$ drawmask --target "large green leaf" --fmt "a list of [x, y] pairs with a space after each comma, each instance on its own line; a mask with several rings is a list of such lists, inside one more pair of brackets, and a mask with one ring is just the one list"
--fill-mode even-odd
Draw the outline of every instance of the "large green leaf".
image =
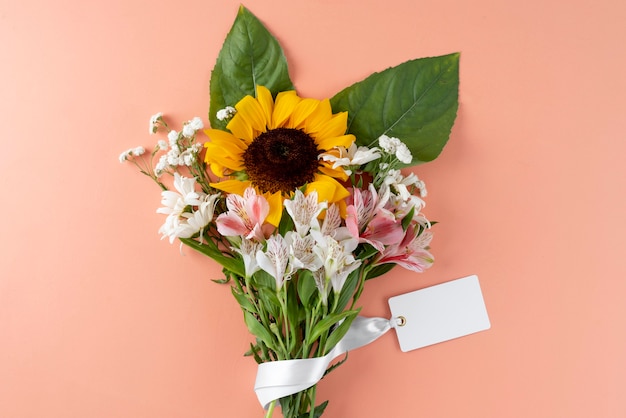
[[340, 92], [331, 99], [333, 112], [348, 111], [348, 132], [355, 135], [357, 144], [369, 146], [376, 145], [375, 141], [383, 134], [398, 138], [407, 144], [413, 155], [412, 165], [433, 160], [438, 156], [448, 139], [455, 119], [458, 106], [459, 53], [449, 55], [412, 60], [372, 75]]
[[262, 85], [266, 87], [275, 95], [281, 91], [294, 89], [289, 76], [287, 62], [282, 49], [279, 43], [250, 11], [241, 5], [232, 27], [225, 40], [212, 73], [210, 83], [210, 101], [209, 120], [213, 128], [224, 129], [227, 122], [217, 120], [216, 113], [227, 106], [233, 106], [241, 99], [247, 95], [256, 96], [256, 85]]

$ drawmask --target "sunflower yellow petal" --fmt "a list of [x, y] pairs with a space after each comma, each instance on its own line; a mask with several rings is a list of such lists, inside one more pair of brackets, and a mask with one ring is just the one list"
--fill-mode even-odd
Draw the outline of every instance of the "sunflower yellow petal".
[[341, 179], [339, 180], [345, 181], [348, 179], [348, 175], [346, 174], [344, 169], [341, 167], [336, 168], [332, 168], [332, 164], [320, 164], [319, 168], [318, 169], [324, 174], [331, 177]]
[[308, 98], [301, 100], [294, 108], [290, 118], [289, 125], [290, 128], [300, 129], [304, 129], [306, 120], [317, 108], [319, 104], [319, 100]]
[[283, 197], [280, 191], [272, 194], [268, 193], [264, 193], [264, 196], [268, 202], [270, 207], [269, 213], [265, 221], [278, 228], [278, 226], [282, 217], [283, 207]]
[[345, 148], [349, 148], [355, 140], [355, 136], [351, 134], [350, 134], [340, 136], [336, 137], [318, 138], [315, 141], [317, 145], [319, 150], [324, 150], [328, 151], [338, 146], [342, 146]]
[[317, 191], [319, 201], [338, 202], [348, 197], [350, 193], [341, 184], [331, 177], [321, 174], [316, 174], [314, 181], [307, 184], [306, 191], [307, 194], [313, 190]]
[[[329, 99], [325, 99], [320, 101], [319, 101], [318, 105], [314, 111], [307, 117], [305, 124], [304, 130], [312, 136], [318, 136], [316, 135], [332, 117], [332, 110]], [[345, 133], [345, 127], [344, 130]]]
[[297, 95], [295, 91], [285, 91], [287, 92], [282, 92], [277, 95], [272, 116], [272, 129], [283, 127], [289, 120], [289, 118], [295, 107], [301, 100]]
[[254, 138], [253, 133], [254, 135], [253, 129], [247, 122], [246, 120], [237, 113], [231, 120], [228, 124], [227, 127], [232, 133], [235, 137], [239, 138], [244, 141], [248, 144], [250, 144]]
[[267, 123], [267, 116], [258, 100], [250, 96], [246, 96], [235, 105], [237, 112], [226, 127], [236, 136], [250, 142], [260, 133], [266, 131]]
[[342, 112], [335, 115], [329, 120], [319, 127], [319, 128], [315, 133], [318, 138], [333, 137], [340, 136], [346, 133], [347, 125], [347, 119], [348, 115], [347, 112]]
[[228, 193], [237, 194], [243, 196], [245, 189], [251, 186], [251, 184], [249, 181], [229, 180], [219, 182], [215, 183], [210, 183], [210, 186], [216, 189], [224, 191]]
[[273, 125], [272, 118], [274, 103], [271, 92], [266, 87], [262, 86], [257, 86], [257, 100], [260, 105], [263, 112], [265, 116], [266, 126], [272, 130]]

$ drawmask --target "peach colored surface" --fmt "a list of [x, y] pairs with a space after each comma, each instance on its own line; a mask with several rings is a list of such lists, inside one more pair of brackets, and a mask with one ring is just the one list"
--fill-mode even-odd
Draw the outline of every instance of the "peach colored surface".
[[[369, 283], [362, 301], [366, 315], [388, 316], [388, 297], [474, 273], [479, 275], [492, 325], [491, 330], [409, 353], [401, 353], [393, 334], [351, 354], [348, 362], [321, 383], [319, 399], [331, 399], [326, 417], [442, 417], [626, 417], [626, 266], [625, 262], [626, 104], [626, 8], [621, 0], [553, 1], [438, 0], [336, 1], [249, 0], [246, 4], [282, 42], [301, 95], [325, 98], [370, 73], [412, 58], [461, 51], [460, 113], [449, 144], [439, 159], [415, 170], [428, 183], [427, 216], [438, 221], [433, 249], [437, 264], [423, 276], [399, 270]], [[161, 110], [176, 124], [197, 115], [206, 120], [210, 71], [239, 5], [234, 1], [67, 1], [0, 1], [0, 98], [3, 238], [0, 249], [0, 418], [129, 417], [261, 417], [253, 390], [255, 363], [242, 355], [250, 339], [228, 288], [209, 281], [220, 276], [219, 268], [208, 259], [158, 239], [160, 190], [131, 166], [117, 162], [120, 151], [156, 140], [148, 135], [148, 116]]]

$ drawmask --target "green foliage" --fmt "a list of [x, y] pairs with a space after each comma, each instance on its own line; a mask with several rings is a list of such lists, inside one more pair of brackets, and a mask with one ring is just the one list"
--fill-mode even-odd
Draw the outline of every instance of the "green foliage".
[[252, 313], [244, 310], [244, 321], [250, 333], [252, 334], [262, 341], [268, 348], [272, 349], [276, 349], [275, 338], [270, 331], [263, 326]]
[[346, 314], [344, 319], [342, 323], [332, 331], [328, 338], [326, 342], [326, 349], [324, 354], [327, 354], [345, 335], [349, 329], [353, 321], [356, 317], [360, 311], [360, 309], [356, 310], [350, 311], [343, 311], [342, 314]]
[[210, 99], [209, 120], [212, 127], [216, 129], [225, 129], [227, 123], [217, 119], [216, 113], [227, 106], [233, 106], [246, 95], [256, 96], [256, 85], [266, 86], [275, 95], [281, 91], [294, 89], [289, 76], [287, 62], [282, 49], [277, 40], [249, 10], [241, 6], [234, 22], [224, 42], [211, 75], [210, 86]]
[[214, 242], [210, 239], [202, 243], [194, 239], [188, 238], [180, 238], [181, 242], [195, 250], [211, 258], [223, 266], [227, 270], [237, 275], [241, 276], [245, 275], [243, 263], [241, 259], [226, 256], [219, 250]]
[[299, 298], [302, 305], [305, 309], [309, 309], [312, 307], [312, 303], [315, 299], [313, 297], [318, 291], [312, 274], [307, 269], [298, 273], [297, 288]]
[[458, 103], [459, 65], [459, 53], [436, 57], [415, 59], [372, 75], [340, 92], [330, 100], [334, 112], [348, 111], [348, 132], [355, 135], [357, 144], [370, 146], [383, 134], [398, 138], [406, 144], [413, 154], [412, 165], [433, 160], [438, 156], [447, 141], [456, 116]]
[[329, 314], [321, 319], [314, 327], [310, 334], [306, 336], [308, 344], [311, 344], [317, 340], [323, 333], [327, 333], [330, 329], [332, 327], [341, 321], [350, 317], [353, 317], [357, 315], [359, 311], [357, 310], [349, 310], [341, 312]]

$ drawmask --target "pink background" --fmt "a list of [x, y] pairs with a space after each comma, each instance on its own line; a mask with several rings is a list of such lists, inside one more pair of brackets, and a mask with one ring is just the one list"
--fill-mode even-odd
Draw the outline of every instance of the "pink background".
[[[626, 8], [619, 0], [555, 1], [437, 0], [336, 1], [250, 0], [246, 4], [283, 44], [298, 91], [305, 96], [326, 98], [370, 73], [418, 57], [461, 51], [460, 112], [449, 143], [439, 159], [414, 170], [428, 183], [427, 216], [438, 221], [433, 249], [437, 264], [422, 276], [399, 270], [368, 284], [362, 302], [365, 315], [388, 316], [388, 297], [475, 273], [479, 276], [492, 324], [492, 330], [403, 354], [392, 332], [374, 344], [351, 353], [348, 362], [321, 383], [318, 399], [331, 399], [326, 417], [626, 417], [626, 349], [625, 178]], [[60, 0], [53, 2], [0, 0], [0, 79], [3, 189], [0, 215], [4, 221], [0, 251], [0, 417], [262, 417], [252, 389], [256, 364], [242, 355], [250, 338], [228, 288], [210, 282], [221, 274], [212, 261], [158, 239], [160, 190], [130, 166], [117, 161], [120, 151], [141, 144], [151, 147], [157, 139], [148, 135], [148, 116], [161, 110], [175, 124], [199, 115], [206, 121], [209, 73], [239, 5], [234, 1], [99, 0], [87, 2]]]

